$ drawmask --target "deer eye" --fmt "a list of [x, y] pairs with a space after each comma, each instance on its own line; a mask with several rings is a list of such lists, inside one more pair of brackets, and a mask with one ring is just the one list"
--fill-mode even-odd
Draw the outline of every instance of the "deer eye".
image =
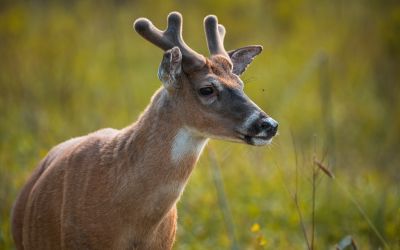
[[202, 87], [204, 88], [200, 88], [199, 91], [198, 91], [200, 95], [204, 96], [208, 96], [214, 93], [214, 89], [211, 87]]

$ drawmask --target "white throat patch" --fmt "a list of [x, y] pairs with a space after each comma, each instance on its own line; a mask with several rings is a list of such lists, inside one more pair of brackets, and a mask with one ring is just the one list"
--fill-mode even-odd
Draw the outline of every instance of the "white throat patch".
[[196, 135], [194, 132], [187, 128], [180, 128], [177, 133], [172, 144], [171, 153], [171, 158], [173, 163], [177, 164], [183, 159], [188, 156], [195, 156], [197, 159], [201, 153], [208, 140], [209, 139]]

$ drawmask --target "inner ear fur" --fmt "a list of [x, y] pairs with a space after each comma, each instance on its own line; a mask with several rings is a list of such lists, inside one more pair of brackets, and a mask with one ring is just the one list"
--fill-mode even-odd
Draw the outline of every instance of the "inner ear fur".
[[182, 53], [178, 47], [174, 47], [171, 49], [166, 51], [164, 54], [158, 70], [158, 77], [163, 84], [166, 89], [170, 90], [175, 89], [180, 87], [180, 82], [179, 80], [181, 76], [182, 72]]
[[232, 62], [233, 66], [232, 72], [237, 75], [240, 75], [246, 70], [248, 66], [253, 60], [256, 56], [262, 52], [263, 47], [259, 45], [252, 45], [250, 46], [243, 47], [235, 50], [229, 51], [228, 54]]

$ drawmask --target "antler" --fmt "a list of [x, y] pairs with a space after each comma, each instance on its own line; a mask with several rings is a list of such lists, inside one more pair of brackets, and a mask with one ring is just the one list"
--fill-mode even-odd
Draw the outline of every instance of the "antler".
[[220, 24], [218, 24], [218, 20], [216, 16], [212, 15], [210, 15], [205, 17], [204, 21], [204, 25], [207, 41], [209, 52], [213, 55], [221, 55], [225, 57], [229, 60], [230, 60], [230, 58], [227, 52], [224, 47], [223, 42], [224, 42], [225, 30], [224, 26]]
[[134, 28], [141, 36], [147, 40], [165, 51], [170, 49], [176, 46], [181, 50], [182, 56], [184, 62], [183, 67], [185, 71], [189, 72], [194, 69], [204, 66], [205, 62], [205, 58], [193, 50], [183, 41], [182, 34], [182, 17], [180, 13], [176, 12], [172, 12], [167, 16], [168, 24], [166, 30], [162, 31], [156, 28], [149, 20], [145, 18], [141, 18], [137, 19], [134, 23]]

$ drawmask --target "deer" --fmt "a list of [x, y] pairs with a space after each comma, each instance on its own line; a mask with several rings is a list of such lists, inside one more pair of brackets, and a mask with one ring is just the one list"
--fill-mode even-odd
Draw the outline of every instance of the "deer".
[[262, 46], [252, 45], [228, 51], [224, 48], [225, 29], [214, 15], [207, 15], [203, 21], [210, 58], [199, 54], [186, 45], [182, 37], [182, 14], [173, 11], [167, 17], [167, 27], [163, 32], [157, 28], [147, 18], [138, 18], [133, 25], [138, 34], [164, 51], [158, 71], [158, 77], [162, 84], [136, 122], [120, 130], [110, 128], [102, 129], [87, 135], [70, 139], [52, 148], [36, 168], [18, 196], [12, 210], [12, 234], [17, 249], [142, 249], [146, 250], [171, 249], [175, 241], [177, 226], [177, 204], [200, 155], [210, 138], [261, 146], [269, 144], [277, 133], [278, 123], [254, 103], [243, 91], [244, 84], [240, 77], [247, 67], [262, 50]]

